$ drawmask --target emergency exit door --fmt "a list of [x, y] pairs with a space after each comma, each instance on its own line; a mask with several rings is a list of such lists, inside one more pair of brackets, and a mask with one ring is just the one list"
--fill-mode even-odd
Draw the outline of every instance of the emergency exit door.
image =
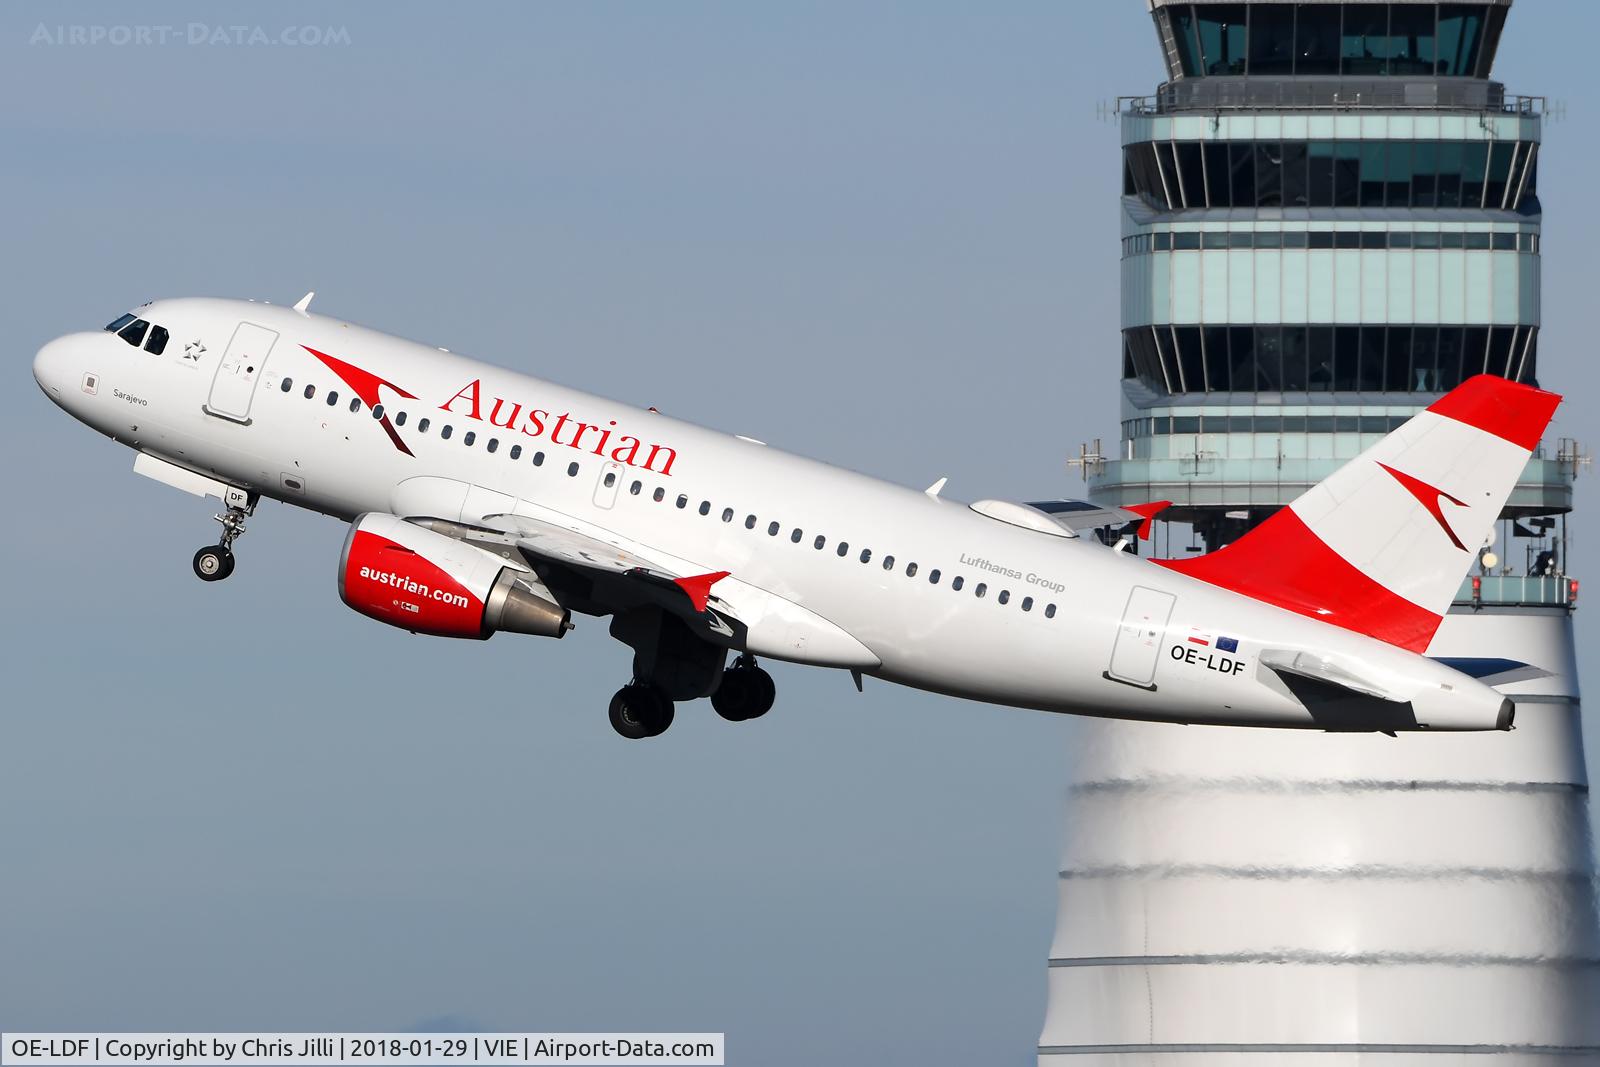
[[1134, 587], [1130, 594], [1116, 637], [1109, 666], [1105, 674], [1107, 678], [1154, 690], [1153, 680], [1166, 630], [1175, 602], [1175, 595], [1144, 587]]
[[246, 424], [250, 421], [249, 414], [254, 392], [278, 333], [247, 322], [240, 322], [217, 368], [205, 409], [209, 414]]

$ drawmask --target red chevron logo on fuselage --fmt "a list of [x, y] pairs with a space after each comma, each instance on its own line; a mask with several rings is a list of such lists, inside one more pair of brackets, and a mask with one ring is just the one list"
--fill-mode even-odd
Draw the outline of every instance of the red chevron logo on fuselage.
[[[379, 386], [387, 387], [404, 399], [417, 399], [415, 395], [376, 375], [303, 344], [304, 349], [322, 362], [334, 373], [371, 409], [380, 406]], [[405, 455], [415, 455], [401, 438], [386, 412], [379, 421], [395, 447]]]
[[1446, 500], [1459, 507], [1467, 507], [1465, 503], [1448, 493], [1419, 479], [1379, 462], [1378, 466], [1390, 475], [1420, 502], [1448, 536], [1454, 546], [1464, 551], [1468, 551], [1442, 514], [1440, 500]]

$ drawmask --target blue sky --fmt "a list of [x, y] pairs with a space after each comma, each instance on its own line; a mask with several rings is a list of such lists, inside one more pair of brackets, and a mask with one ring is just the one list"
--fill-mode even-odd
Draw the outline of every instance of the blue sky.
[[[6, 320], [16, 349], [0, 406], [13, 511], [0, 536], [13, 565], [2, 649], [11, 698], [0, 716], [0, 1025], [16, 1029], [397, 1029], [421, 1026], [728, 1031], [731, 1063], [1029, 1063], [1042, 1018], [1070, 721], [875, 686], [858, 696], [842, 674], [778, 667], [779, 707], [762, 722], [735, 728], [694, 707], [657, 743], [621, 743], [602, 713], [629, 660], [592, 620], [559, 645], [505, 637], [473, 646], [410, 637], [355, 616], [335, 596], [340, 524], [268, 504], [253, 519], [234, 578], [213, 588], [191, 578], [188, 557], [214, 534], [207, 504], [132, 476], [128, 453], [69, 424], [36, 391], [26, 369], [38, 344], [153, 297], [212, 293], [289, 302], [315, 287], [318, 309], [915, 485], [949, 475], [953, 495], [1033, 498], [1082, 490], [1062, 462], [1085, 439], [1117, 436], [1117, 131], [1097, 106], [1160, 81], [1159, 51], [1142, 2], [1123, 3], [419, 6], [167, 5], [147, 25], [343, 28], [349, 42], [320, 47], [30, 44], [39, 27], [129, 25], [125, 7], [15, 3], [0, 10]], [[1591, 390], [1594, 115], [1586, 107], [1588, 6], [1522, 0], [1512, 12], [1497, 73], [1511, 88], [1566, 102], [1540, 160], [1545, 209], [1543, 381], [1580, 398]], [[1579, 538], [1597, 501], [1580, 480]], [[1585, 436], [1570, 402], [1558, 431]]]

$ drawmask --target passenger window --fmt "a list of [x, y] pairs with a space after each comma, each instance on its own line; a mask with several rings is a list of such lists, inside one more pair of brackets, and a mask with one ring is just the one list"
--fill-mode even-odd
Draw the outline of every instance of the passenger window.
[[1053, 618], [1056, 612], [1056, 605], [1052, 603], [1046, 606], [1046, 608], [1044, 613], [1046, 618]]
[[887, 571], [893, 570], [895, 562], [895, 557], [891, 555], [884, 556], [882, 567]]
[[373, 420], [382, 420], [384, 413], [384, 409], [381, 403], [373, 407], [371, 412]]
[[664, 488], [658, 486], [653, 492], [652, 497], [655, 502], [661, 502], [664, 500], [665, 494]]
[[143, 319], [135, 319], [118, 332], [118, 336], [134, 347], [139, 347], [143, 340], [149, 324]]
[[929, 580], [930, 584], [939, 584], [941, 572], [936, 568], [929, 572]]
[[682, 509], [686, 508], [688, 501], [688, 497], [684, 494], [680, 494], [676, 500], [676, 506], [678, 509]]
[[291, 378], [286, 377], [282, 380], [281, 387], [282, 392], [287, 393], [291, 391], [293, 384]]
[[725, 524], [731, 522], [734, 516], [734, 510], [731, 508], [725, 508], [722, 514], [722, 520]]
[[998, 602], [1003, 605], [1008, 603], [1010, 599], [1010, 594], [1008, 590], [1002, 590], [998, 595]]
[[864, 564], [870, 562], [872, 555], [871, 549], [863, 549], [860, 555], [860, 562]]
[[519, 444], [514, 444], [509, 450], [508, 455], [513, 461], [520, 459], [522, 451], [522, 446]]
[[640, 495], [642, 488], [642, 481], [636, 480], [630, 484], [630, 495]]
[[747, 516], [744, 524], [746, 529], [754, 529], [757, 522], [757, 517], [752, 514]]
[[336, 406], [338, 402], [338, 393], [336, 390], [328, 392], [326, 400], [327, 405], [331, 407]]
[[906, 572], [906, 577], [913, 577], [917, 574], [918, 567], [917, 563], [913, 562], [907, 565]]
[[150, 330], [145, 349], [149, 353], [158, 355], [163, 354], [170, 335], [166, 329], [157, 325], [153, 325]]
[[837, 544], [837, 555], [842, 558], [848, 555], [849, 549], [848, 543], [842, 541]]
[[305, 388], [303, 394], [306, 399], [310, 399], [314, 398], [316, 387], [309, 383]]
[[780, 530], [780, 524], [775, 521], [769, 524], [768, 530], [769, 536], [776, 536]]
[[792, 531], [791, 538], [791, 542], [798, 544], [801, 540], [803, 536], [803, 532], [800, 528], [796, 528]]
[[986, 583], [979, 582], [975, 589], [975, 595], [980, 598], [984, 597], [986, 593]]
[[393, 421], [396, 426], [403, 427], [407, 420], [407, 413], [403, 411], [396, 415]]
[[499, 443], [498, 439], [492, 438], [487, 442], [486, 451], [492, 454], [497, 451]]
[[951, 589], [958, 591], [964, 586], [964, 577], [960, 576], [956, 576], [952, 581]]
[[604, 476], [603, 483], [606, 488], [610, 488], [616, 485], [616, 476], [614, 472], [608, 471]]
[[579, 472], [579, 463], [575, 462], [570, 463], [567, 472], [570, 477], [576, 477]]
[[709, 501], [702, 501], [698, 509], [698, 513], [702, 516], [708, 515], [711, 506]]
[[429, 418], [425, 417], [420, 419], [417, 428], [419, 433], [427, 433], [429, 429], [431, 420]]
[[544, 463], [545, 455], [542, 451], [535, 453], [532, 459], [532, 464], [535, 466], [540, 466]]
[[359, 413], [361, 402], [359, 398], [353, 398], [350, 403], [349, 408], [352, 413]]
[[1021, 603], [1021, 607], [1024, 612], [1030, 612], [1033, 604], [1033, 599], [1029, 596], [1025, 596]]
[[131, 313], [125, 313], [104, 327], [104, 331], [108, 332], [119, 333], [122, 328], [135, 321], [136, 316]]
[[821, 551], [825, 546], [826, 540], [824, 536], [818, 535], [814, 541], [814, 548]]
[[453, 426], [450, 424], [446, 424], [441, 427], [440, 436], [442, 440], [447, 440], [453, 435]]
[[475, 443], [476, 435], [474, 431], [468, 431], [464, 434], [463, 443], [465, 446], [470, 447]]

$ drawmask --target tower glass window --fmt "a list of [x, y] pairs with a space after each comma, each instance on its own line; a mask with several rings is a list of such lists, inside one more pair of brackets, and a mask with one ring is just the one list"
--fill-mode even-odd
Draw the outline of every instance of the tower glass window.
[[1158, 209], [1175, 211], [1207, 207], [1374, 207], [1519, 209], [1537, 195], [1536, 142], [1482, 142], [1423, 140], [1145, 142], [1125, 146], [1124, 195], [1139, 196]]
[[1236, 392], [1341, 392], [1442, 393], [1474, 374], [1488, 372], [1537, 385], [1536, 326], [1467, 327], [1459, 324], [1406, 326], [1402, 325], [1260, 324], [1225, 327], [1187, 325], [1131, 328], [1125, 331], [1125, 378], [1135, 378], [1159, 394]]
[[1194, 12], [1204, 72], [1209, 75], [1241, 75], [1246, 73], [1246, 33], [1247, 23], [1246, 6], [1242, 4], [1201, 4], [1195, 6]]
[[1295, 6], [1286, 5], [1256, 5], [1251, 12], [1248, 30], [1249, 46], [1249, 72], [1253, 75], [1279, 74], [1286, 75], [1294, 73], [1295, 45]]
[[1485, 11], [1483, 4], [1441, 4], [1438, 10], [1437, 36], [1436, 45], [1438, 58], [1437, 73], [1447, 76], [1470, 76], [1476, 71], [1478, 48], [1483, 32]]
[[1497, 33], [1488, 22], [1503, 19], [1504, 10], [1485, 3], [1346, 3], [1318, 2], [1261, 4], [1209, 3], [1163, 5], [1159, 12], [1174, 43], [1177, 77], [1260, 75], [1294, 76], [1484, 76], [1483, 44]]
[[1296, 13], [1295, 48], [1295, 73], [1299, 75], [1337, 75], [1340, 71], [1340, 49], [1341, 7], [1336, 4], [1300, 4]]

